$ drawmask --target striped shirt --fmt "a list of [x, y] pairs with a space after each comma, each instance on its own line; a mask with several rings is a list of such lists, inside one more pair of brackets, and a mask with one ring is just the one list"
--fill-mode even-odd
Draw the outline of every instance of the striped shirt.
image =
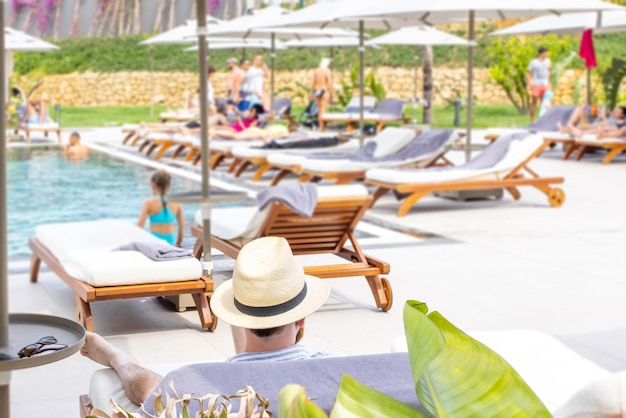
[[263, 352], [243, 353], [238, 354], [227, 359], [226, 362], [239, 362], [262, 361], [290, 361], [332, 356], [330, 353], [322, 352], [310, 353], [304, 346], [297, 344], [292, 346], [276, 350]]

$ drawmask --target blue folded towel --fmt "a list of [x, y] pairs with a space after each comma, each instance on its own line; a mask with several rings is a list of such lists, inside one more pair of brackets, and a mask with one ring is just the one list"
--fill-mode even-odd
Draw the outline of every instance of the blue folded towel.
[[311, 217], [317, 204], [318, 197], [316, 184], [311, 183], [288, 183], [269, 188], [261, 192], [257, 196], [257, 201], [259, 210], [264, 209], [270, 203], [275, 201], [284, 204], [294, 212], [304, 217]]
[[166, 243], [144, 242], [131, 242], [131, 243], [118, 247], [113, 251], [136, 251], [140, 252], [149, 258], [155, 261], [166, 261], [189, 258], [193, 258], [193, 253], [189, 250], [184, 249], [172, 246]]

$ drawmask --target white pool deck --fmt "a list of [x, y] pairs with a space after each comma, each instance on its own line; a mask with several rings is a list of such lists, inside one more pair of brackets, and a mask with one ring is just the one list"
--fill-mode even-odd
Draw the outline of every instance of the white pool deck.
[[[328, 350], [351, 354], [389, 352], [391, 339], [403, 333], [402, 310], [404, 300], [415, 299], [427, 302], [431, 309], [439, 311], [464, 331], [527, 329], [541, 331], [554, 336], [578, 353], [610, 371], [626, 370], [626, 170], [626, 153], [607, 165], [601, 165], [602, 154], [589, 154], [581, 161], [562, 161], [559, 148], [547, 152], [530, 165], [543, 176], [565, 176], [566, 203], [560, 208], [549, 207], [545, 194], [530, 188], [521, 188], [522, 198], [515, 202], [508, 194], [500, 201], [458, 202], [429, 196], [418, 203], [406, 217], [396, 218], [398, 203], [387, 195], [368, 212], [367, 219], [431, 233], [437, 237], [423, 239], [364, 222], [358, 228], [368, 234], [360, 241], [365, 252], [391, 264], [390, 280], [394, 295], [394, 307], [387, 313], [377, 311], [365, 279], [357, 278], [328, 280], [332, 290], [331, 298], [320, 310], [308, 318], [304, 342], [311, 350]], [[130, 352], [143, 364], [194, 362], [223, 359], [233, 353], [229, 327], [221, 322], [213, 333], [200, 329], [196, 311], [177, 313], [161, 299], [147, 299], [101, 302], [92, 304], [96, 330], [114, 344]], [[77, 354], [55, 364], [14, 372], [11, 381], [11, 416], [27, 416], [34, 411], [45, 411], [48, 417], [78, 417], [78, 396], [87, 392], [90, 376], [99, 366]], [[9, 267], [10, 312], [46, 313], [73, 319], [75, 304], [71, 290], [49, 270], [43, 270], [38, 284], [29, 283], [28, 260], [11, 260]], [[122, 137], [119, 128], [78, 129], [86, 143], [96, 146], [117, 147]], [[181, 167], [189, 176], [199, 179], [198, 168]], [[216, 273], [216, 285], [228, 277], [228, 270]], [[138, 156], [134, 150], [117, 148], [119, 155]], [[216, 182], [229, 178], [222, 169], [213, 176]], [[454, 161], [462, 161], [463, 154], [457, 151], [449, 153]], [[249, 187], [245, 179], [236, 186]], [[233, 264], [221, 257], [224, 266]]]

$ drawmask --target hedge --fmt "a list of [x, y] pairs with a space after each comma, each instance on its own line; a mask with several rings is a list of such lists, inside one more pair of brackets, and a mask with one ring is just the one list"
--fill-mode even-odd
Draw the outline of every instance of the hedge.
[[[45, 74], [59, 74], [88, 71], [103, 72], [132, 71], [146, 71], [150, 69], [150, 55], [148, 46], [138, 45], [146, 36], [131, 36], [118, 38], [82, 38], [68, 39], [57, 42], [61, 50], [55, 53], [17, 53], [14, 71], [18, 74], [27, 74], [34, 71]], [[183, 52], [183, 45], [158, 45], [153, 48], [154, 60], [154, 70], [159, 71], [197, 71], [197, 54], [190, 52]], [[375, 67], [380, 65], [410, 67], [414, 65], [415, 48], [407, 46], [387, 46], [378, 50], [368, 49], [366, 53], [367, 65]], [[292, 49], [285, 51], [279, 51], [276, 62], [278, 70], [291, 69], [311, 68], [317, 65], [323, 56], [328, 56], [329, 49]], [[626, 41], [626, 33], [600, 35], [596, 37], [596, 50], [600, 59], [609, 61], [612, 56], [623, 56], [623, 46]], [[464, 66], [467, 58], [467, 49], [459, 46], [436, 46], [434, 50], [434, 66], [446, 65], [452, 67]], [[487, 33], [495, 28], [487, 24], [482, 24], [478, 32], [478, 42], [480, 46], [475, 49], [475, 67], [486, 67], [489, 60], [483, 47], [491, 40]], [[359, 58], [356, 49], [335, 49], [334, 67], [338, 69], [348, 68]], [[232, 56], [241, 57], [242, 51], [222, 51], [210, 52], [210, 60], [217, 69], [226, 69], [226, 59]], [[572, 38], [572, 49], [577, 50], [577, 39]], [[457, 30], [456, 35], [465, 36], [465, 30]], [[376, 36], [382, 32], [370, 31], [370, 36]], [[582, 66], [581, 60], [574, 60], [575, 66]], [[268, 59], [268, 51], [259, 51]], [[258, 51], [247, 51], [249, 56]]]

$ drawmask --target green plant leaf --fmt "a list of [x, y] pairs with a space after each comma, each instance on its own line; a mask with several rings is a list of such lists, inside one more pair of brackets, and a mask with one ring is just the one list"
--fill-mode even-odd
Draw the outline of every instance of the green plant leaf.
[[413, 375], [416, 383], [416, 391], [422, 405], [437, 417], [499, 417], [506, 418], [515, 416], [550, 417], [550, 413], [537, 396], [512, 367], [499, 355], [481, 343], [475, 340], [458, 329], [437, 312], [426, 314], [428, 308], [425, 304], [417, 301], [407, 301], [403, 313], [407, 342]]
[[284, 387], [279, 393], [278, 414], [278, 418], [328, 418], [324, 411], [307, 398], [305, 388], [298, 385], [292, 384]]
[[403, 403], [385, 394], [370, 388], [348, 375], [344, 374], [341, 379], [337, 396], [335, 403], [331, 412], [330, 418], [401, 418], [405, 417], [409, 418], [429, 417], [429, 415], [421, 411]]

